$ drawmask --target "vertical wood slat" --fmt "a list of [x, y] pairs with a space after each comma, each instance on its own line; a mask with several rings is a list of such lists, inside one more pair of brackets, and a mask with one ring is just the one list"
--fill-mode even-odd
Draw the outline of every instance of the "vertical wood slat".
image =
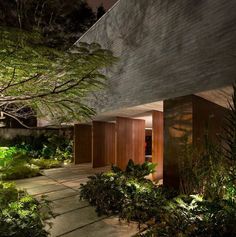
[[152, 114], [152, 158], [152, 162], [156, 164], [157, 164], [156, 172], [154, 176], [156, 180], [157, 179], [163, 179], [163, 163], [164, 143], [164, 127], [163, 112], [157, 111], [153, 111]]
[[94, 121], [93, 124], [93, 166], [94, 168], [98, 167], [102, 167], [108, 165], [115, 164], [116, 161], [115, 156], [116, 158], [116, 153], [115, 146], [116, 148], [115, 139], [115, 124], [106, 122]]
[[76, 164], [87, 163], [92, 162], [92, 125], [76, 124], [74, 126], [74, 157], [73, 157], [75, 165]]
[[121, 168], [121, 169], [125, 169], [126, 166], [129, 160], [130, 159], [131, 159], [136, 163], [143, 163], [145, 159], [145, 120], [127, 118], [121, 117], [117, 117], [117, 166]]

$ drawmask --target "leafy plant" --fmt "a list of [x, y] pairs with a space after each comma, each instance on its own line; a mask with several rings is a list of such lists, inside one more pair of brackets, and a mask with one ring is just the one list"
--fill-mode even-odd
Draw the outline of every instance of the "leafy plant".
[[49, 202], [43, 199], [39, 202], [24, 191], [18, 191], [13, 183], [4, 183], [0, 182], [0, 229], [1, 237], [22, 237], [29, 236], [40, 237], [44, 237], [48, 236], [48, 232], [44, 229], [47, 222], [53, 215]]
[[203, 145], [203, 149], [199, 151], [198, 149], [194, 148], [192, 144], [189, 144], [184, 140], [182, 151], [179, 156], [178, 165], [179, 163], [180, 186], [180, 193], [188, 195], [195, 194], [199, 194], [204, 195], [205, 198], [223, 198], [225, 194], [224, 184], [225, 184], [227, 177], [227, 171], [225, 167], [221, 147], [217, 144], [213, 143], [206, 133], [205, 140]]
[[16, 153], [16, 149], [13, 147], [10, 148], [6, 147], [0, 147], [0, 167], [4, 167], [5, 166], [10, 162], [11, 162], [13, 154]]
[[156, 164], [149, 162], [145, 162], [142, 164], [134, 164], [133, 160], [130, 159], [126, 167], [125, 171], [123, 171], [117, 167], [116, 166], [112, 166], [112, 171], [116, 173], [124, 174], [126, 176], [130, 176], [135, 178], [142, 179], [146, 176], [150, 174], [155, 172], [155, 170]]
[[42, 158], [38, 159], [34, 159], [30, 160], [30, 163], [40, 168], [40, 169], [44, 169], [57, 168], [62, 167], [62, 163], [63, 164], [61, 161], [53, 159], [47, 159]]
[[136, 165], [131, 161], [129, 161], [126, 170], [122, 171], [113, 165], [111, 172], [97, 174], [94, 176], [89, 177], [89, 181], [84, 185], [82, 185], [80, 194], [82, 199], [88, 200], [92, 205], [96, 206], [97, 210], [99, 214], [119, 214], [120, 218], [130, 221], [136, 220], [140, 223], [144, 223], [157, 217], [157, 215], [166, 199], [165, 196], [165, 192], [162, 188], [157, 186], [149, 180], [145, 179], [144, 177], [154, 170], [155, 165], [150, 165], [147, 163], [140, 165]]
[[27, 162], [20, 162], [12, 164], [7, 167], [0, 169], [1, 173], [1, 179], [4, 180], [13, 180], [18, 179], [29, 178], [41, 175], [38, 166], [28, 164]]
[[233, 87], [234, 91], [232, 98], [232, 102], [230, 103], [229, 104], [230, 110], [227, 117], [226, 118], [226, 125], [224, 131], [224, 133], [221, 138], [222, 138], [222, 145], [224, 149], [223, 155], [224, 157], [224, 164], [228, 173], [228, 177], [226, 185], [227, 196], [233, 200], [236, 201], [236, 83]]
[[29, 159], [27, 155], [25, 150], [14, 147], [10, 147], [12, 148], [1, 148], [2, 153], [0, 152], [1, 156], [0, 161], [0, 178], [3, 180], [11, 180], [16, 179], [27, 178], [36, 176], [40, 175], [38, 166], [30, 165], [29, 163]]
[[236, 207], [235, 203], [223, 200], [208, 201], [204, 200], [199, 196], [180, 196], [170, 201], [164, 206], [160, 221], [156, 223], [156, 225], [151, 227], [147, 232], [140, 235], [140, 236], [147, 237], [151, 236], [154, 237], [165, 237], [170, 236], [177, 237], [181, 236], [186, 237], [203, 237], [207, 236], [214, 237], [231, 237], [235, 236], [236, 232], [235, 222], [236, 220]]

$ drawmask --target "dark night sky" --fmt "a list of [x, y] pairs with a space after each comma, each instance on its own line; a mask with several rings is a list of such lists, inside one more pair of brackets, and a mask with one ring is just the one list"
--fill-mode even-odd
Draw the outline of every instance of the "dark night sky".
[[99, 7], [102, 3], [104, 7], [107, 10], [117, 2], [119, 0], [87, 0], [88, 4], [92, 7], [95, 12], [98, 6]]

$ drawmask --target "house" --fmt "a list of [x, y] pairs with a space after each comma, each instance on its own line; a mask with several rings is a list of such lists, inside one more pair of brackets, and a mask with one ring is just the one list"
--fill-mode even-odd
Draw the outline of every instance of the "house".
[[119, 60], [114, 66], [106, 71], [108, 78], [107, 87], [97, 93], [94, 99], [87, 102], [98, 111], [91, 124], [81, 124], [75, 125], [75, 163], [92, 162], [94, 167], [99, 167], [114, 163], [123, 169], [130, 158], [139, 163], [145, 161], [145, 147], [150, 150], [150, 136], [152, 145], [151, 154], [147, 154], [146, 158], [158, 164], [156, 178], [164, 180], [164, 184], [176, 187], [179, 183], [179, 160], [184, 140], [200, 149], [204, 143], [204, 135], [208, 132], [210, 138], [215, 139], [220, 132], [227, 112], [228, 100], [232, 92], [232, 84], [236, 78], [236, 0], [198, 0], [120, 0], [78, 40], [77, 45], [81, 42], [97, 42], [107, 49], [112, 50]]

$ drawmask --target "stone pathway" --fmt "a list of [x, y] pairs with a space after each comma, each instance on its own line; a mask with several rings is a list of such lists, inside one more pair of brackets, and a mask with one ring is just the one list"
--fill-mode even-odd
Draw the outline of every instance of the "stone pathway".
[[43, 176], [27, 179], [17, 180], [16, 183], [19, 188], [27, 189], [28, 193], [39, 199], [42, 195], [46, 195], [48, 199], [52, 201], [53, 210], [56, 214], [56, 218], [52, 220], [53, 224], [52, 228], [50, 231], [52, 237], [111, 237], [130, 237], [137, 233], [138, 229], [136, 223], [128, 224], [125, 222], [120, 222], [117, 217], [98, 216], [95, 211], [95, 208], [90, 206], [86, 201], [81, 201], [79, 197], [79, 188], [82, 183], [86, 183], [88, 176], [105, 170], [109, 168], [92, 169], [90, 164], [85, 164], [81, 165], [73, 166], [65, 168], [53, 169], [44, 171], [45, 176]]

